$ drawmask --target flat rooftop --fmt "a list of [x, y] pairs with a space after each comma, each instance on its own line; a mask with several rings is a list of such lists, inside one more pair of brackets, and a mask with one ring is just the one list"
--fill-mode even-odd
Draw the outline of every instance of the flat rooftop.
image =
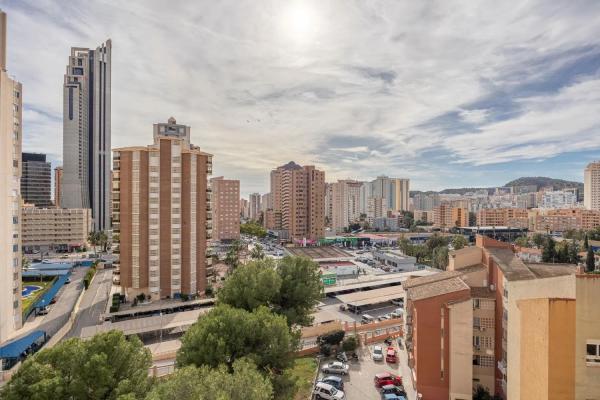
[[283, 248], [286, 252], [293, 256], [307, 257], [315, 261], [321, 260], [338, 259], [351, 259], [355, 257], [353, 255], [337, 247], [333, 246], [321, 246], [317, 247], [289, 247]]
[[116, 322], [106, 322], [100, 325], [85, 327], [82, 329], [81, 338], [88, 338], [93, 336], [98, 333], [102, 333], [112, 330], [118, 330], [127, 335], [147, 333], [163, 330], [169, 330], [173, 331], [177, 330], [184, 331], [197, 321], [200, 315], [208, 312], [212, 308], [206, 308], [202, 309], [186, 311], [182, 312], [142, 318], [128, 320]]
[[[353, 291], [360, 290], [365, 288], [381, 286], [399, 284], [406, 281], [412, 277], [419, 277], [437, 274], [438, 272], [426, 269], [414, 271], [380, 275], [375, 275], [367, 276], [365, 280], [357, 281], [353, 283], [331, 286], [325, 288], [324, 292], [325, 294], [343, 291]], [[363, 275], [359, 278], [365, 278]]]
[[384, 288], [362, 291], [348, 294], [338, 295], [337, 299], [350, 306], [359, 307], [374, 304], [378, 304], [388, 302], [392, 300], [404, 297], [404, 289], [400, 286], [393, 286]]

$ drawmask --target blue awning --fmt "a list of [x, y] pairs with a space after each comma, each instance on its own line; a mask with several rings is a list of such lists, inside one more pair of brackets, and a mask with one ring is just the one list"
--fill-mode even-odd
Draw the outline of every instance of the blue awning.
[[69, 277], [70, 273], [66, 275], [61, 275], [54, 283], [52, 287], [35, 303], [35, 308], [41, 308], [49, 305], [52, 299], [53, 299]]
[[55, 276], [66, 275], [70, 273], [70, 271], [68, 270], [25, 270], [27, 271], [22, 271], [22, 277], [30, 277], [51, 276]]
[[19, 358], [30, 348], [32, 344], [37, 342], [41, 338], [45, 338], [46, 332], [39, 330], [37, 330], [32, 332], [21, 338], [15, 340], [11, 342], [4, 344], [0, 349], [0, 358], [8, 359], [11, 358]]

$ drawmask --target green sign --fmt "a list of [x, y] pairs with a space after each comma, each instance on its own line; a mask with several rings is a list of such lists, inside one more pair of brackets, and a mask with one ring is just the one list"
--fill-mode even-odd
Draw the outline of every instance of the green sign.
[[327, 286], [335, 285], [337, 281], [337, 275], [335, 274], [323, 274], [321, 278], [324, 285]]

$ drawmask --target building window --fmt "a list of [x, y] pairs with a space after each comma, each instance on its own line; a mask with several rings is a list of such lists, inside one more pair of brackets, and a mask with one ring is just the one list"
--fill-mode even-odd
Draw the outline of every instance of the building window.
[[590, 365], [595, 365], [600, 366], [600, 340], [587, 340], [586, 347], [586, 362]]

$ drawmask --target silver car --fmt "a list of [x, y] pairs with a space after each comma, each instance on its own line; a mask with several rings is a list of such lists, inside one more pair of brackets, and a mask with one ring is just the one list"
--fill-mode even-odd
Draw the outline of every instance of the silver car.
[[335, 361], [336, 362], [331, 362], [324, 365], [320, 370], [324, 373], [332, 373], [336, 374], [347, 375], [349, 370], [349, 366], [348, 365], [341, 362]]

